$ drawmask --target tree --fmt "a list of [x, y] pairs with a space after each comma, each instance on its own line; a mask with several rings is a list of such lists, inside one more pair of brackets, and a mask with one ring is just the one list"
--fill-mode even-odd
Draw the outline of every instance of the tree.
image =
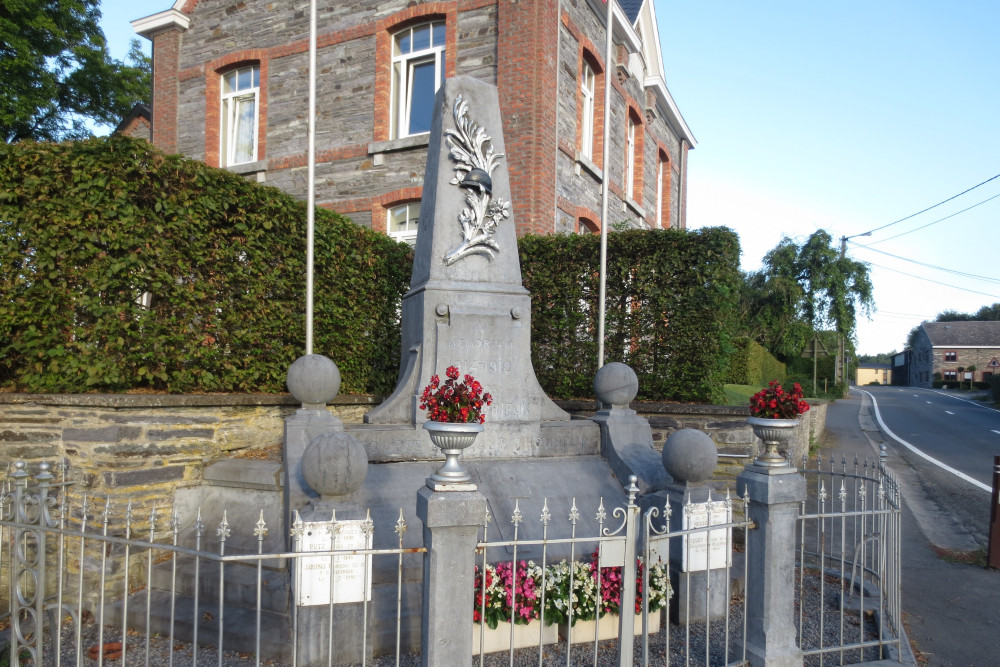
[[867, 317], [874, 306], [873, 290], [867, 264], [854, 260], [839, 253], [833, 245], [831, 235], [824, 230], [818, 230], [811, 235], [801, 247], [786, 237], [764, 257], [763, 273], [769, 281], [779, 278], [796, 282], [802, 290], [802, 296], [797, 305], [800, 317], [814, 330], [830, 328], [849, 339], [854, 339], [858, 307]]
[[115, 125], [138, 102], [147, 101], [151, 88], [151, 61], [140, 52], [138, 40], [134, 40], [126, 63], [110, 58], [104, 36], [99, 26], [100, 17], [99, 0], [23, 0], [0, 2], [0, 78], [4, 83], [4, 93], [0, 98], [0, 133], [7, 144], [27, 139], [46, 141], [83, 138], [92, 134], [86, 121], [99, 125]]

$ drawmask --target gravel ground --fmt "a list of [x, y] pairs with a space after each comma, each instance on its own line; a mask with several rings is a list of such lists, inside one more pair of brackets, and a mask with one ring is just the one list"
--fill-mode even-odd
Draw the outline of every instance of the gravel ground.
[[[731, 604], [729, 624], [729, 656], [724, 656], [726, 649], [725, 622], [712, 622], [706, 634], [705, 623], [691, 624], [688, 632], [682, 627], [671, 624], [669, 628], [669, 663], [665, 654], [668, 633], [665, 627], [649, 637], [650, 665], [672, 664], [726, 665], [739, 664], [742, 659], [743, 599], [738, 595]], [[811, 613], [803, 621], [804, 646], [817, 647], [821, 633], [826, 645], [840, 645], [839, 581], [827, 576], [821, 603], [819, 576], [807, 574], [802, 599], [808, 610], [825, 609], [822, 632], [818, 613]], [[171, 665], [182, 667], [195, 664], [190, 644], [176, 640], [171, 653], [169, 640], [161, 637], [149, 638], [149, 662], [146, 661], [146, 638], [140, 634], [129, 636], [126, 654], [126, 665], [164, 667]], [[541, 661], [542, 665], [594, 665], [594, 643], [576, 643], [571, 646], [568, 663], [566, 642], [543, 646]], [[252, 655], [226, 652], [220, 661], [216, 648], [204, 646], [198, 650], [197, 664], [230, 667], [247, 667], [257, 664]], [[98, 661], [87, 656], [87, 649], [98, 646], [98, 626], [89, 618], [83, 629], [84, 655], [79, 667], [98, 665]], [[600, 641], [596, 665], [617, 666], [618, 641]], [[844, 614], [843, 629], [846, 643], [858, 641], [862, 624], [857, 611]], [[73, 627], [65, 626], [63, 634], [62, 665], [77, 665]], [[510, 653], [502, 652], [474, 658], [469, 664], [490, 667], [512, 664]], [[513, 665], [539, 665], [538, 647], [515, 650]], [[826, 658], [823, 664], [854, 664], [860, 661], [859, 651], [845, 651], [842, 662], [837, 654]], [[866, 640], [876, 639], [878, 631], [872, 614], [866, 612], [864, 622]], [[400, 656], [399, 665], [409, 667], [420, 665], [416, 653]], [[394, 657], [377, 657], [370, 664], [374, 667], [389, 667], [397, 664]], [[103, 639], [106, 643], [120, 640], [120, 629], [107, 627]], [[635, 663], [641, 666], [643, 653], [642, 640], [640, 636], [634, 641]], [[56, 665], [51, 645], [46, 647], [45, 665]], [[122, 664], [121, 658], [104, 659], [102, 663], [114, 667]], [[818, 655], [806, 659], [806, 665], [820, 665]], [[869, 660], [875, 659], [875, 649], [867, 649], [864, 658]], [[708, 656], [706, 660], [706, 635], [709, 639]], [[272, 661], [262, 661], [266, 665], [278, 665]], [[34, 664], [29, 659], [21, 664]], [[7, 664], [0, 656], [0, 663]]]

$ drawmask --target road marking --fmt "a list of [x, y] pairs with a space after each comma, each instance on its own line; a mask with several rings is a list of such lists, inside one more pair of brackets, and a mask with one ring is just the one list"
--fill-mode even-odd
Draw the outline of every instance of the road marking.
[[956, 413], [946, 410], [945, 409], [945, 413], [950, 415], [954, 415]]
[[861, 392], [869, 396], [872, 402], [876, 420], [884, 432], [890, 437], [924, 459], [944, 470], [951, 473], [960, 478], [989, 493], [993, 492], [991, 487], [976, 480], [970, 477], [964, 473], [943, 463], [921, 451], [911, 444], [895, 435], [887, 426], [881, 417], [875, 397], [868, 391], [861, 390]]
[[995, 433], [999, 435], [1000, 435], [1000, 430], [991, 430], [991, 432]]
[[924, 401], [928, 404], [932, 404], [932, 402], [930, 401]]

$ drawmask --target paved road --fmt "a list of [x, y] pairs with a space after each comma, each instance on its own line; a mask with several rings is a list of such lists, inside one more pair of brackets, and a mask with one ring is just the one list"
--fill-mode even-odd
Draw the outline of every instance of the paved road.
[[993, 463], [995, 455], [1000, 455], [1000, 412], [979, 402], [968, 400], [967, 395], [924, 389], [889, 387], [865, 387], [860, 390], [873, 399], [872, 416], [894, 451], [914, 473], [913, 483], [919, 485], [923, 494], [948, 513], [948, 519], [961, 525], [966, 533], [982, 548], [987, 546]]
[[874, 417], [874, 410], [870, 400], [855, 391], [850, 398], [835, 401], [828, 409], [826, 438], [822, 444], [824, 458], [832, 454], [873, 458], [884, 441], [888, 452], [888, 464], [900, 477], [904, 498], [902, 568], [902, 603], [905, 625], [914, 651], [921, 664], [933, 667], [992, 667], [1000, 664], [1000, 572], [940, 558], [936, 548], [959, 552], [976, 550], [980, 545], [953, 515], [947, 505], [943, 506], [927, 495], [914, 467], [903, 454], [909, 451], [881, 432]]

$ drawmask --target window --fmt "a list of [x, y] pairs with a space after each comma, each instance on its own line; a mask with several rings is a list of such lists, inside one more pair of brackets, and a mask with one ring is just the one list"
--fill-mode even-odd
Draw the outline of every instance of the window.
[[403, 241], [411, 245], [415, 245], [418, 228], [420, 212], [420, 202], [413, 202], [393, 207], [387, 211], [387, 229], [389, 236], [398, 241]]
[[943, 376], [944, 380], [949, 382], [953, 382], [957, 381], [957, 375], [956, 371], [944, 371]]
[[634, 192], [636, 137], [636, 124], [630, 114], [627, 121], [626, 153], [625, 158], [625, 179], [626, 197], [629, 199], [634, 199]]
[[391, 138], [398, 138], [430, 132], [434, 97], [445, 76], [445, 53], [446, 27], [442, 20], [403, 29], [393, 36], [392, 57], [392, 91], [391, 95], [392, 121]]
[[944, 362], [953, 362], [957, 361], [957, 352], [950, 351], [948, 352], [944, 352]]
[[230, 71], [222, 75], [221, 118], [221, 146], [222, 166], [230, 166], [257, 161], [257, 142], [260, 90], [260, 69], [256, 66], [249, 66]]
[[582, 112], [581, 121], [581, 153], [588, 159], [593, 160], [595, 98], [596, 86], [596, 76], [592, 67], [584, 60], [581, 75], [581, 91], [582, 97], [581, 108]]

